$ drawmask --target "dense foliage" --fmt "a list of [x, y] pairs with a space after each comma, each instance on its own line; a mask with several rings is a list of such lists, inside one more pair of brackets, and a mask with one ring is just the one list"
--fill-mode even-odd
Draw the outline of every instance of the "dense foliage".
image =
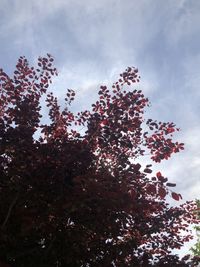
[[[195, 256], [199, 256], [200, 258], [200, 225], [196, 225], [198, 226], [195, 226], [195, 228], [197, 235], [198, 238], [196, 243], [192, 249], [191, 247], [191, 250]], [[200, 200], [195, 201], [197, 202], [197, 206], [198, 208], [197, 213], [199, 220], [200, 218]]]
[[[163, 123], [144, 118], [144, 110], [148, 105], [148, 100], [140, 90], [131, 90], [134, 83], [139, 82], [138, 70], [130, 66], [111, 87], [101, 86], [99, 92], [99, 99], [92, 106], [91, 110], [75, 114], [68, 109], [76, 94], [69, 88], [66, 95], [66, 107], [61, 109], [55, 96], [47, 91], [52, 77], [58, 73], [53, 65], [53, 58], [49, 54], [45, 58], [38, 58], [38, 68], [30, 67], [24, 56], [19, 58], [13, 77], [9, 77], [1, 68], [0, 73], [0, 193], [1, 197], [0, 208], [0, 266], [25, 267], [32, 267], [58, 266], [62, 267], [139, 266], [194, 266], [198, 259], [187, 256], [182, 259], [172, 254], [173, 248], [181, 248], [183, 244], [191, 239], [191, 234], [187, 231], [188, 225], [196, 220], [192, 211], [196, 205], [190, 202], [177, 206], [170, 206], [167, 200], [168, 196], [178, 202], [182, 196], [174, 190], [175, 184], [169, 182], [161, 172], [153, 173], [150, 164], [143, 166], [139, 163], [142, 156], [149, 152], [153, 161], [160, 162], [183, 149], [183, 144], [172, 140], [172, 134], [178, 130], [173, 123]], [[45, 124], [41, 114], [41, 97], [46, 97], [50, 123]], [[80, 125], [86, 128], [83, 134], [77, 130]]]

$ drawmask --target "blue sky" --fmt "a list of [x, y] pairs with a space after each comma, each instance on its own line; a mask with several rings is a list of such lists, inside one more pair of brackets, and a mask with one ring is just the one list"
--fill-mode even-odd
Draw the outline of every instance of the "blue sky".
[[37, 57], [49, 53], [54, 55], [59, 75], [54, 81], [53, 89], [62, 103], [66, 88], [74, 88], [77, 93], [77, 100], [74, 109], [81, 107], [86, 108], [96, 98], [98, 86], [102, 83], [110, 83], [128, 66], [138, 67], [141, 75], [141, 82], [139, 86], [150, 100], [152, 105], [147, 114], [156, 119], [163, 121], [173, 121], [182, 129], [177, 138], [185, 143], [185, 151], [173, 157], [159, 166], [155, 166], [155, 170], [160, 168], [171, 182], [177, 182], [177, 189], [183, 196], [185, 200], [200, 198], [200, 82], [200, 1], [194, 0], [100, 0], [28, 0], [0, 0], [0, 64], [6, 72], [11, 73], [19, 56], [25, 55], [32, 65], [36, 61]]

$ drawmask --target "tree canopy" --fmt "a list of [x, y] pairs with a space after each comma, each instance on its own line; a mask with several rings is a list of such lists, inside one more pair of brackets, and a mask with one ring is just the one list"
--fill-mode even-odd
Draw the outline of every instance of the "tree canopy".
[[[2, 266], [25, 267], [39, 266], [72, 267], [153, 266], [196, 266], [199, 257], [192, 258], [187, 255], [181, 259], [173, 253], [173, 249], [180, 248], [192, 238], [187, 226], [196, 221], [193, 211], [196, 207], [193, 201], [173, 206], [169, 204], [169, 197], [176, 201], [182, 199], [181, 195], [174, 189], [176, 185], [168, 180], [161, 171], [153, 173], [151, 162], [144, 167], [139, 160], [147, 153], [151, 153], [151, 160], [158, 163], [170, 158], [172, 154], [184, 149], [184, 144], [173, 140], [173, 133], [179, 130], [172, 122], [163, 123], [145, 117], [144, 110], [149, 105], [149, 101], [140, 90], [132, 88], [140, 79], [137, 68], [129, 67], [120, 75], [118, 80], [110, 88], [104, 85], [100, 86], [98, 99], [89, 110], [85, 110], [76, 114], [70, 110], [70, 105], [76, 94], [71, 88], [66, 91], [65, 108], [60, 106], [57, 98], [49, 89], [53, 76], [57, 75], [52, 56], [39, 57], [37, 67], [31, 67], [26, 58], [20, 56], [12, 78], [0, 69], [0, 193], [1, 197], [0, 208], [0, 259]], [[41, 111], [41, 97], [45, 97], [49, 111], [48, 115], [49, 123], [43, 121]], [[78, 131], [79, 126], [84, 127], [84, 131]]]

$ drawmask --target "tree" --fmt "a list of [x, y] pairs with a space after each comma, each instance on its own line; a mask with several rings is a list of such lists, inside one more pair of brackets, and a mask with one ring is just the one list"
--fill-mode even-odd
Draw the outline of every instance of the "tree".
[[[191, 250], [195, 256], [200, 256], [200, 226], [197, 225], [196, 227], [195, 225], [195, 229], [197, 234], [198, 239], [196, 244], [195, 244], [193, 248], [191, 248]], [[200, 220], [200, 200], [198, 200], [196, 201], [198, 209], [197, 211], [197, 215]]]
[[[46, 266], [74, 267], [117, 266], [195, 266], [199, 258], [190, 259], [188, 255], [181, 259], [171, 253], [174, 248], [179, 248], [193, 237], [187, 232], [188, 224], [195, 222], [195, 217], [191, 211], [196, 207], [192, 201], [175, 207], [170, 206], [166, 198], [170, 196], [177, 202], [183, 197], [171, 188], [176, 187], [160, 171], [153, 175], [151, 163], [145, 166], [139, 164], [140, 158], [149, 152], [153, 161], [160, 162], [183, 149], [183, 144], [172, 140], [172, 134], [178, 130], [174, 123], [163, 123], [144, 118], [144, 111], [149, 102], [140, 90], [131, 90], [132, 85], [139, 81], [138, 70], [130, 66], [111, 87], [101, 86], [99, 92], [99, 98], [90, 111], [85, 111], [75, 114], [69, 109], [76, 93], [69, 88], [65, 99], [66, 107], [62, 109], [53, 93], [47, 91], [52, 77], [58, 73], [53, 65], [53, 58], [48, 53], [47, 57], [38, 58], [38, 68], [30, 67], [25, 57], [19, 57], [13, 77], [9, 77], [1, 68], [0, 73], [0, 192], [1, 196], [0, 209], [1, 216], [0, 255], [1, 264], [17, 267]], [[44, 95], [49, 109], [50, 124], [41, 123], [41, 99]], [[85, 127], [85, 134], [77, 130], [80, 125]]]

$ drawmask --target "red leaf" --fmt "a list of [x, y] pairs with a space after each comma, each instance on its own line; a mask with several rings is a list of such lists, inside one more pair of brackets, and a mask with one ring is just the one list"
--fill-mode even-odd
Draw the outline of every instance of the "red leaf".
[[148, 184], [150, 185], [147, 185], [146, 189], [147, 193], [152, 195], [156, 194], [156, 186], [152, 184]]
[[107, 125], [108, 124], [108, 120], [104, 120], [99, 124], [102, 126]]
[[156, 174], [157, 178], [161, 177], [162, 176], [161, 172], [157, 172]]
[[180, 195], [174, 192], [172, 192], [171, 195], [174, 200], [179, 201], [180, 199]]
[[156, 175], [159, 181], [162, 181], [160, 182], [165, 183], [168, 179], [162, 176], [161, 172], [157, 172]]
[[165, 189], [162, 187], [161, 186], [158, 190], [158, 193], [161, 199], [164, 199], [167, 193]]
[[175, 129], [171, 127], [170, 129], [170, 127], [166, 130], [167, 134], [172, 133], [176, 130]]

